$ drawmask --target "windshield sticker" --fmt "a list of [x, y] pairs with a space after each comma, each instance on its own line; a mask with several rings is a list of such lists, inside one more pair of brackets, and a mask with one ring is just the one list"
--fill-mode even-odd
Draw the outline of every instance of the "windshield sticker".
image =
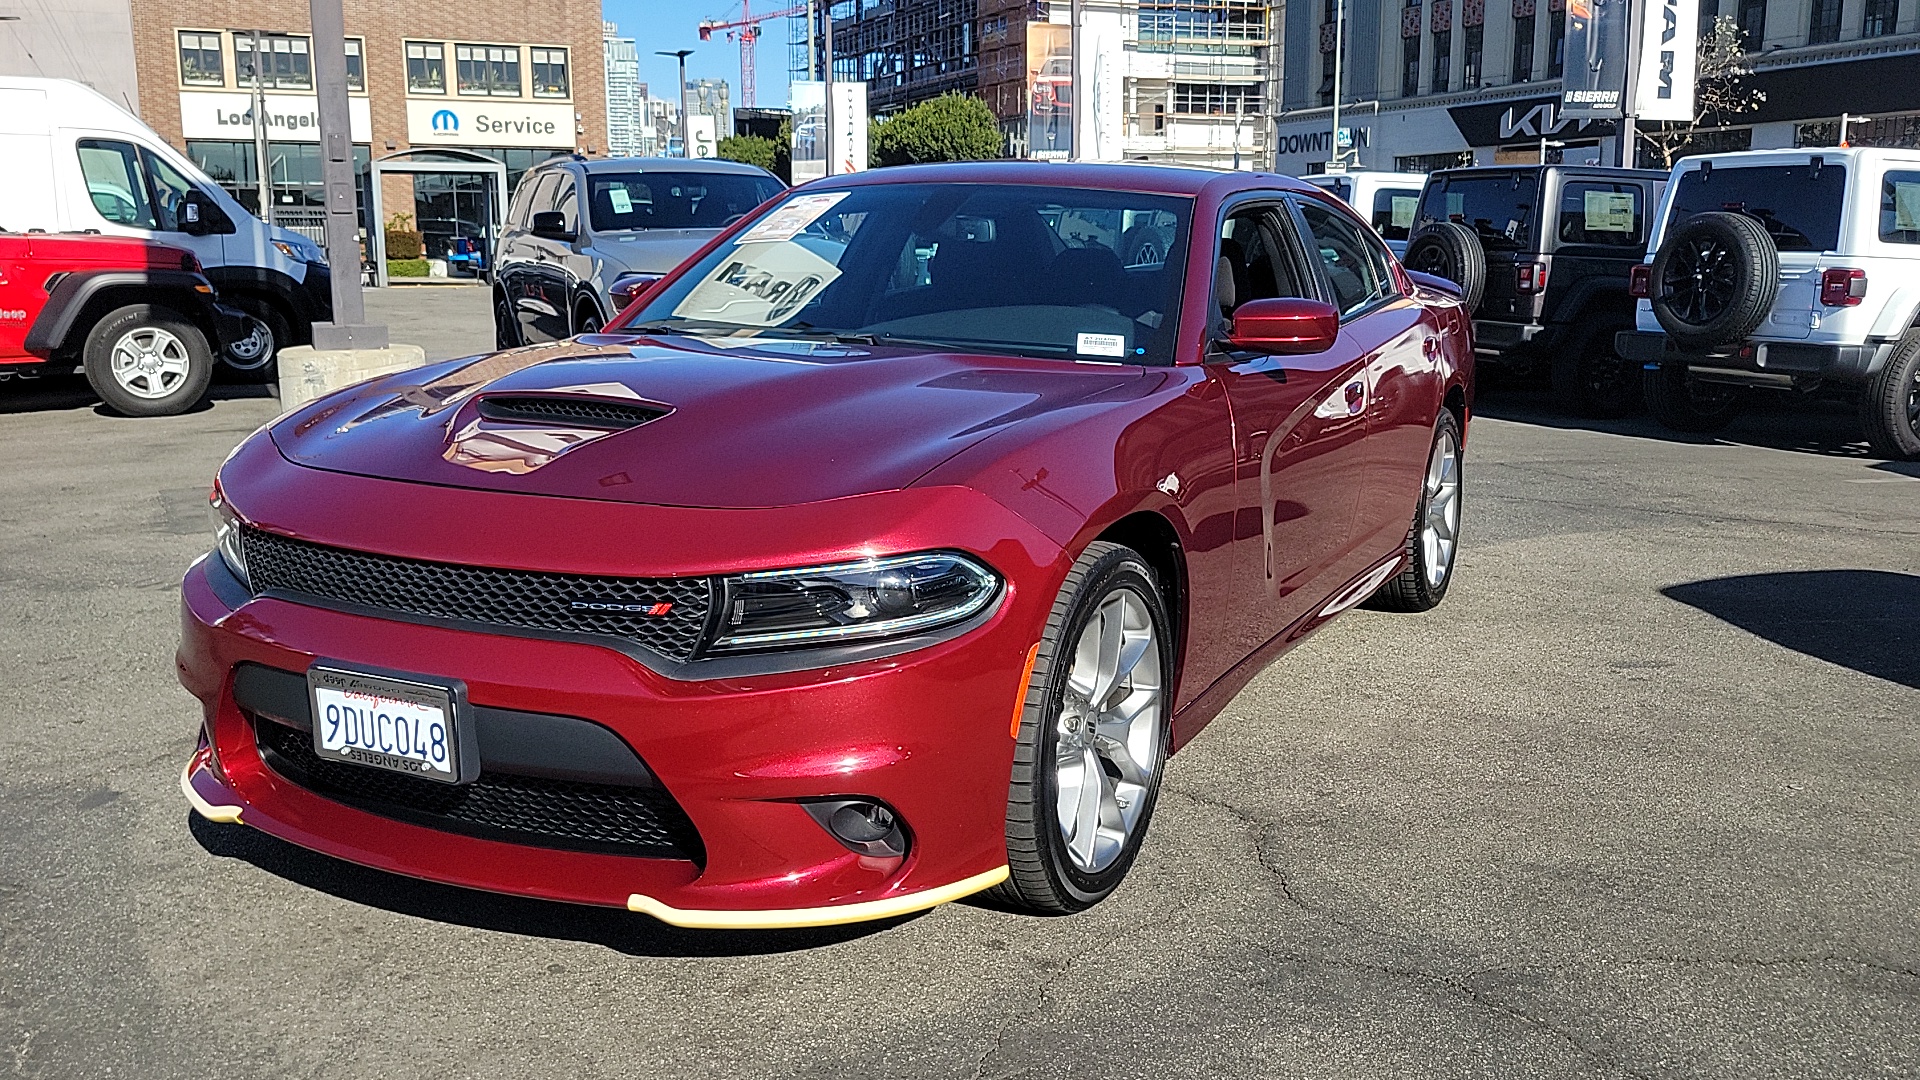
[[1894, 191], [1895, 215], [1895, 229], [1899, 231], [1920, 231], [1920, 183], [1900, 182], [1893, 183]]
[[621, 215], [626, 215], [632, 212], [633, 206], [630, 194], [624, 186], [615, 186], [607, 190], [614, 213]]
[[1629, 233], [1633, 232], [1634, 204], [1634, 194], [1596, 191], [1589, 190], [1584, 193], [1584, 228], [1590, 232], [1606, 232]]
[[1082, 355], [1112, 357], [1124, 357], [1126, 353], [1125, 335], [1090, 333], [1082, 332], [1077, 335], [1076, 352]]
[[740, 236], [736, 244], [788, 241], [792, 239], [851, 193], [844, 191], [797, 196], [772, 212]]
[[1419, 200], [1418, 196], [1392, 196], [1391, 201], [1391, 226], [1395, 228], [1409, 228], [1413, 223], [1416, 215]]

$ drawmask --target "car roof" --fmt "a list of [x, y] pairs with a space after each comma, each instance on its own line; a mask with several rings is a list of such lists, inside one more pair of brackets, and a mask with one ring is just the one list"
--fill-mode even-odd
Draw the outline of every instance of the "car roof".
[[1295, 178], [1271, 173], [1226, 170], [1145, 162], [1099, 163], [1015, 160], [1000, 160], [896, 166], [831, 177], [804, 185], [809, 188], [851, 186], [885, 183], [963, 183], [1056, 186], [1193, 196], [1210, 187], [1271, 189], [1276, 188], [1318, 194], [1318, 189]]
[[1698, 168], [1703, 162], [1712, 162], [1715, 168], [1803, 163], [1815, 156], [1837, 164], [1860, 161], [1920, 162], [1920, 150], [1902, 148], [1809, 146], [1810, 147], [1764, 149], [1689, 156], [1676, 163], [1676, 169]]
[[589, 174], [607, 173], [660, 172], [726, 174], [739, 174], [765, 176], [772, 175], [758, 166], [721, 159], [662, 157], [575, 158], [561, 156], [538, 163], [536, 169], [571, 165], [580, 167]]
[[1486, 166], [1475, 166], [1438, 170], [1432, 175], [1439, 176], [1505, 175], [1518, 171], [1535, 171], [1552, 170], [1565, 173], [1657, 180], [1665, 180], [1669, 174], [1664, 170], [1632, 169], [1598, 165], [1521, 163], [1517, 164]]

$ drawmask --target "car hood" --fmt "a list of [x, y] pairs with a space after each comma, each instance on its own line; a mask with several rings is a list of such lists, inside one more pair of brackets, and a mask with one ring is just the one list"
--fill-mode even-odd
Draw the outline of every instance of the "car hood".
[[1144, 377], [1142, 368], [786, 341], [747, 346], [738, 340], [598, 335], [443, 364], [378, 379], [321, 400], [278, 422], [269, 433], [284, 457], [308, 467], [429, 484], [677, 506], [743, 508], [789, 505], [903, 488], [961, 450], [1012, 424], [1105, 394]]
[[659, 229], [601, 233], [594, 236], [594, 251], [605, 261], [634, 272], [663, 274], [677, 266], [722, 230], [716, 229]]

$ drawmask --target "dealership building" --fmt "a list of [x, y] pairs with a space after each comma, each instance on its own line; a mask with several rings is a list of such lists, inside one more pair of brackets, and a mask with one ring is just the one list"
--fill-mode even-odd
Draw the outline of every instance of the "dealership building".
[[[382, 163], [382, 213], [410, 215], [436, 257], [458, 237], [483, 238], [502, 166], [509, 185], [536, 162], [561, 153], [604, 154], [608, 137], [602, 27], [599, 0], [552, 0], [535, 6], [511, 0], [465, 0], [448, 4], [412, 4], [389, 0], [345, 0], [350, 130], [360, 179], [363, 227], [372, 225], [369, 179], [375, 162]], [[130, 18], [140, 117], [256, 211], [261, 188], [254, 132], [255, 97], [263, 95], [268, 136], [268, 196], [275, 222], [305, 231], [321, 222], [322, 179], [307, 0], [132, 0]], [[399, 172], [408, 163], [432, 164], [439, 172]]]
[[[1559, 113], [1566, 21], [1565, 0], [1344, 0], [1347, 18], [1343, 33], [1334, 32], [1334, 1], [1287, 4], [1279, 31], [1283, 71], [1273, 132], [1273, 161], [1281, 173], [1317, 172], [1331, 156], [1335, 39], [1344, 43], [1340, 127], [1350, 128], [1361, 167], [1422, 171], [1459, 164], [1531, 163], [1541, 160], [1616, 162], [1613, 122], [1572, 119]], [[1763, 103], [1694, 140], [1693, 150], [1707, 151], [1833, 145], [1844, 113], [1849, 116], [1848, 137], [1856, 144], [1920, 146], [1920, 4], [1913, 0], [1705, 0], [1698, 17], [1703, 28], [1722, 15], [1740, 27], [1754, 73], [1743, 84], [1765, 94]]]

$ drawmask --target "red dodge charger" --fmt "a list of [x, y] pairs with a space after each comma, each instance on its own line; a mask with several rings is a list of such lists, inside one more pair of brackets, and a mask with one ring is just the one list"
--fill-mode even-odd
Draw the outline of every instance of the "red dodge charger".
[[637, 298], [606, 332], [383, 376], [310, 403], [247, 439], [221, 468], [213, 492], [216, 546], [186, 574], [179, 676], [204, 705], [204, 730], [181, 783], [196, 810], [356, 863], [461, 886], [631, 909], [688, 928], [807, 926], [895, 916], [979, 892], [1032, 913], [1080, 911], [1117, 888], [1144, 838], [1167, 762], [1267, 663], [1347, 607], [1426, 611], [1445, 596], [1456, 560], [1463, 444], [1473, 392], [1469, 321], [1450, 285], [1403, 270], [1361, 219], [1320, 191], [1278, 176], [1151, 167], [1008, 162], [887, 169], [805, 185], [748, 216]]

